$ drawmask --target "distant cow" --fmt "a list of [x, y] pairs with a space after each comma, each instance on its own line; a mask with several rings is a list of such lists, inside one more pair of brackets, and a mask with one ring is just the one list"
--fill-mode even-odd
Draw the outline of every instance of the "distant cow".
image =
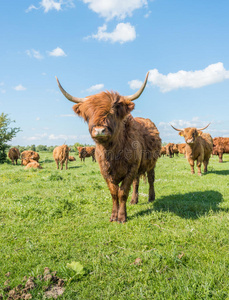
[[184, 154], [185, 157], [186, 155], [186, 143], [180, 143], [182, 144], [178, 144], [178, 150], [180, 154]]
[[9, 149], [8, 156], [12, 162], [13, 166], [14, 165], [14, 161], [16, 161], [16, 165], [17, 165], [17, 161], [20, 157], [20, 152], [18, 148], [14, 147]]
[[229, 138], [219, 137], [217, 137], [213, 139], [213, 155], [218, 155], [219, 157], [219, 162], [222, 163], [223, 161], [223, 153], [229, 153]]
[[110, 221], [126, 222], [127, 218], [126, 207], [126, 203], [132, 183], [133, 183], [133, 192], [131, 204], [138, 204], [138, 195], [139, 179], [141, 175], [147, 173], [149, 185], [149, 203], [155, 200], [154, 182], [155, 177], [154, 170], [156, 162], [160, 155], [161, 145], [161, 141], [158, 130], [155, 125], [151, 120], [142, 118], [134, 118], [131, 113], [135, 106], [133, 102], [141, 95], [146, 85], [149, 73], [148, 72], [145, 80], [140, 89], [132, 95], [124, 96], [114, 92], [103, 92], [84, 98], [73, 97], [64, 90], [57, 79], [60, 90], [67, 99], [75, 103], [73, 110], [87, 122], [91, 136], [96, 144], [95, 157], [99, 164], [101, 173], [106, 181], [112, 197], [113, 205]]
[[33, 168], [36, 169], [42, 169], [41, 165], [36, 161], [32, 161], [30, 162], [26, 165], [25, 169]]
[[164, 157], [165, 154], [166, 156], [166, 149], [163, 145], [161, 148], [161, 153], [160, 151], [161, 155], [162, 156]]
[[174, 156], [173, 151], [173, 149], [174, 143], [169, 143], [165, 146], [166, 150], [166, 155], [170, 157], [171, 158]]
[[53, 155], [55, 162], [56, 160], [57, 169], [59, 169], [59, 161], [61, 165], [61, 170], [63, 170], [63, 165], [65, 162], [66, 171], [67, 169], [68, 160], [69, 154], [69, 147], [66, 145], [56, 147], [53, 151]]
[[21, 153], [21, 165], [25, 165], [26, 166], [29, 162], [33, 161], [37, 161], [38, 162], [40, 158], [39, 154], [37, 152], [30, 150], [26, 150]]
[[81, 160], [82, 162], [82, 160], [85, 161], [85, 158], [88, 157], [92, 157], [92, 161], [96, 161], [95, 156], [95, 147], [92, 147], [88, 146], [86, 147], [77, 147], [77, 148], [79, 152], [79, 157]]
[[67, 160], [72, 161], [76, 161], [75, 157], [73, 156], [69, 156], [69, 159]]
[[173, 144], [172, 150], [173, 154], [173, 157], [175, 153], [177, 157], [179, 153], [178, 146], [178, 144]]
[[199, 176], [201, 176], [201, 165], [203, 161], [204, 167], [204, 172], [207, 172], [207, 168], [209, 160], [210, 157], [212, 152], [213, 146], [213, 141], [211, 135], [207, 133], [202, 133], [201, 129], [202, 130], [206, 129], [210, 124], [210, 122], [208, 125], [203, 128], [199, 129], [193, 127], [189, 127], [184, 129], [178, 129], [171, 125], [175, 130], [179, 131], [179, 135], [184, 137], [185, 138], [186, 146], [186, 156], [189, 163], [191, 167], [191, 173], [194, 174], [194, 161], [197, 161], [198, 173]]

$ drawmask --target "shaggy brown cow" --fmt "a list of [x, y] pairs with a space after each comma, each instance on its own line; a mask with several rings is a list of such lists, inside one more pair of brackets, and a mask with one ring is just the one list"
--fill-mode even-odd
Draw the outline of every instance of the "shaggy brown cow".
[[217, 137], [213, 139], [213, 155], [218, 155], [219, 157], [219, 162], [222, 163], [223, 161], [223, 153], [229, 153], [229, 138], [219, 137]]
[[56, 160], [57, 169], [59, 169], [59, 163], [60, 161], [61, 169], [62, 171], [63, 169], [63, 165], [65, 162], [66, 171], [67, 169], [68, 160], [69, 154], [69, 147], [66, 145], [56, 147], [53, 151], [53, 155], [55, 162]]
[[213, 146], [213, 141], [211, 135], [207, 133], [203, 133], [201, 132], [211, 124], [209, 123], [208, 125], [203, 128], [199, 129], [192, 127], [191, 129], [190, 127], [183, 129], [178, 129], [176, 128], [170, 124], [175, 130], [179, 131], [179, 136], [184, 136], [186, 144], [186, 156], [189, 163], [191, 167], [191, 173], [194, 174], [194, 162], [196, 159], [197, 163], [198, 171], [198, 175], [201, 176], [201, 165], [203, 161], [204, 167], [204, 172], [207, 172], [207, 168], [209, 160], [210, 157], [212, 152]]
[[91, 147], [87, 146], [89, 147], [77, 147], [77, 148], [79, 152], [79, 157], [81, 160], [82, 162], [82, 160], [85, 161], [85, 158], [88, 157], [92, 157], [92, 161], [95, 161], [96, 163], [95, 154], [95, 147]]
[[36, 169], [42, 169], [41, 165], [36, 161], [31, 161], [26, 165], [25, 169], [33, 168]]
[[166, 156], [166, 149], [163, 145], [161, 148], [161, 152], [160, 153], [162, 157], [163, 155], [163, 158], [165, 154]]
[[182, 144], [178, 144], [178, 150], [180, 154], [184, 154], [185, 157], [186, 155], [186, 143], [180, 143]]
[[13, 166], [14, 165], [14, 161], [16, 161], [16, 165], [17, 165], [17, 161], [20, 157], [20, 152], [18, 148], [14, 147], [9, 149], [8, 156], [12, 162]]
[[71, 156], [70, 155], [68, 160], [71, 161], [76, 161], [75, 157]]
[[21, 165], [25, 165], [26, 166], [29, 162], [33, 161], [37, 161], [38, 162], [40, 158], [39, 154], [37, 152], [30, 150], [26, 150], [21, 153]]
[[133, 184], [133, 192], [131, 204], [136, 204], [138, 201], [138, 188], [140, 175], [147, 173], [149, 184], [149, 203], [155, 199], [154, 182], [154, 169], [161, 150], [161, 140], [155, 124], [148, 119], [138, 118], [134, 118], [130, 113], [134, 108], [133, 100], [137, 99], [143, 91], [147, 82], [149, 72], [145, 80], [140, 89], [134, 95], [128, 96], [122, 96], [117, 93], [111, 92], [104, 92], [84, 98], [73, 97], [64, 90], [57, 79], [58, 84], [61, 91], [68, 100], [77, 103], [73, 106], [73, 110], [87, 122], [89, 127], [89, 131], [96, 144], [95, 157], [99, 164], [101, 173], [106, 181], [112, 197], [113, 205], [110, 221], [126, 222], [127, 217], [126, 208], [126, 203], [132, 182]]

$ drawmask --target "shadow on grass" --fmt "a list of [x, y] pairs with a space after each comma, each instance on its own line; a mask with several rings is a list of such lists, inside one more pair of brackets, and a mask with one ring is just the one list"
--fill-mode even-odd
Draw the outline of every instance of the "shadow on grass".
[[80, 168], [83, 166], [79, 165], [77, 166], [69, 166], [71, 167], [68, 166], [69, 169]]
[[205, 175], [212, 173], [218, 175], [229, 175], [229, 170], [210, 170], [212, 171], [208, 171], [206, 174], [202, 174]]
[[180, 217], [187, 219], [196, 219], [204, 215], [209, 213], [211, 211], [215, 212], [224, 211], [229, 211], [219, 207], [219, 205], [223, 200], [222, 194], [217, 191], [209, 190], [210, 191], [198, 192], [192, 192], [184, 194], [180, 194], [165, 196], [158, 199], [153, 203], [153, 207], [150, 209], [144, 210], [136, 213], [135, 216], [142, 216], [150, 214], [154, 211], [170, 212], [174, 213]]

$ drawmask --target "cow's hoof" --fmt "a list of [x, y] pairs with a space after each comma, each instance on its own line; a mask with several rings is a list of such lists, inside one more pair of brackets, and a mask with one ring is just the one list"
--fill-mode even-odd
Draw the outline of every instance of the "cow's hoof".
[[152, 195], [154, 196], [150, 196], [148, 199], [148, 202], [153, 202], [155, 199], [155, 195]]
[[114, 216], [111, 216], [109, 221], [112, 222], [117, 222], [118, 220], [118, 218]]
[[118, 218], [118, 222], [121, 223], [126, 223], [127, 219], [126, 221], [126, 216], [119, 216]]
[[198, 176], [202, 176], [202, 173], [198, 173]]

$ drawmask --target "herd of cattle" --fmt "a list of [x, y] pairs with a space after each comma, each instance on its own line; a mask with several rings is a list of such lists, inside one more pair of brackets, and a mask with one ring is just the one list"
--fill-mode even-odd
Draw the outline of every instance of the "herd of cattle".
[[[41, 165], [38, 162], [40, 158], [39, 154], [36, 152], [31, 150], [27, 150], [20, 153], [19, 149], [15, 147], [9, 149], [8, 156], [12, 162], [13, 166], [16, 162], [16, 166], [17, 164], [18, 159], [21, 159], [21, 165], [27, 166], [25, 168], [25, 169], [34, 168], [38, 169], [42, 169]], [[59, 163], [61, 166], [61, 170], [63, 169], [63, 165], [64, 163], [67, 170], [68, 165], [68, 161], [74, 161], [76, 160], [74, 156], [70, 156], [69, 153], [71, 149], [66, 145], [56, 147], [53, 151], [53, 156], [57, 166], [57, 169], [59, 169]], [[79, 158], [84, 161], [85, 161], [85, 157], [92, 157], [92, 161], [96, 161], [95, 158], [95, 147], [77, 147], [79, 154]]]
[[[127, 220], [126, 204], [131, 186], [133, 183], [133, 192], [130, 204], [138, 204], [139, 178], [147, 174], [149, 185], [149, 194], [148, 201], [151, 202], [155, 200], [155, 192], [154, 188], [155, 174], [154, 170], [156, 165], [157, 159], [162, 155], [167, 154], [170, 158], [176, 154], [181, 153], [185, 154], [191, 168], [191, 173], [194, 174], [194, 162], [197, 161], [198, 175], [201, 175], [201, 165], [203, 162], [204, 168], [204, 172], [207, 172], [207, 168], [210, 156], [213, 154], [218, 155], [221, 163], [223, 153], [229, 153], [229, 138], [216, 138], [213, 140], [210, 134], [202, 132], [211, 124], [199, 129], [192, 127], [182, 129], [178, 129], [172, 126], [185, 140], [185, 144], [168, 144], [165, 148], [161, 147], [161, 140], [158, 129], [150, 119], [138, 118], [134, 118], [131, 113], [135, 106], [134, 101], [139, 98], [146, 86], [149, 74], [149, 71], [142, 85], [138, 91], [132, 95], [127, 96], [123, 96], [115, 92], [103, 92], [83, 98], [74, 97], [64, 90], [56, 77], [60, 92], [70, 101], [75, 103], [73, 107], [74, 112], [88, 123], [89, 132], [96, 145], [94, 149], [78, 149], [81, 160], [85, 160], [85, 157], [92, 156], [92, 160], [98, 162], [102, 176], [103, 176], [109, 188], [113, 204], [110, 221], [117, 221], [123, 223]], [[64, 162], [67, 168], [69, 157], [69, 149], [67, 145], [57, 147], [53, 152], [53, 156], [59, 169], [59, 162], [62, 170]], [[21, 154], [22, 164], [29, 166], [31, 164], [38, 165], [39, 155], [31, 151], [27, 151], [28, 155], [23, 153]], [[17, 153], [16, 148], [13, 153]]]

